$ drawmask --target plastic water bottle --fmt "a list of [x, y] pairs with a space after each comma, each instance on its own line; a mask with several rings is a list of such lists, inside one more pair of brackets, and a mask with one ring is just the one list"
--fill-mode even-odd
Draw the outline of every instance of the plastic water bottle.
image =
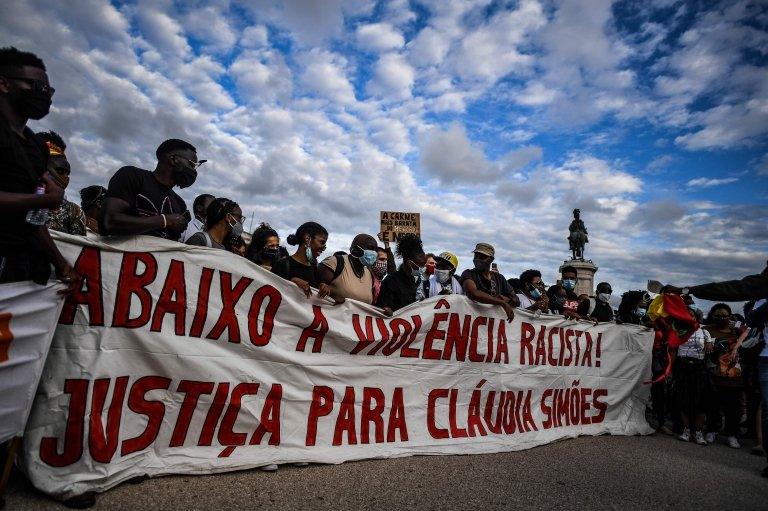
[[[47, 222], [49, 215], [49, 210], [46, 208], [41, 208], [39, 209], [30, 209], [26, 216], [26, 221], [30, 224], [39, 226], [43, 225]], [[39, 183], [35, 190], [35, 195], [43, 195], [45, 192], [45, 184]]]

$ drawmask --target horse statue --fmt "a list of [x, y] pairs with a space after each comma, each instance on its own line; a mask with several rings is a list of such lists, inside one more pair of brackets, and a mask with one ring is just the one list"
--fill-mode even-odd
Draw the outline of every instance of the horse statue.
[[588, 233], [583, 221], [580, 218], [580, 210], [576, 208], [573, 212], [574, 218], [569, 227], [570, 234], [568, 238], [570, 249], [572, 252], [572, 260], [584, 260], [584, 248], [586, 243], [588, 243]]

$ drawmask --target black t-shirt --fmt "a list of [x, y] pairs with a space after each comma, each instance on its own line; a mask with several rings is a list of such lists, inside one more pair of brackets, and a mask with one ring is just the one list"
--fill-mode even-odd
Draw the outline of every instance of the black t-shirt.
[[482, 273], [475, 269], [468, 269], [463, 272], [460, 279], [462, 287], [467, 279], [475, 282], [477, 289], [490, 295], [495, 297], [500, 296], [512, 296], [515, 294], [508, 282], [500, 273], [494, 272], [490, 272], [491, 280], [486, 279]]
[[595, 300], [595, 307], [593, 311], [589, 316], [600, 322], [608, 322], [614, 320], [613, 310], [610, 305], [596, 298], [592, 298], [589, 300], [584, 300], [579, 306], [577, 310], [578, 314], [582, 316], [586, 316], [590, 308], [591, 300]]
[[[24, 137], [19, 137], [4, 120], [0, 120], [0, 190], [6, 192], [30, 194], [34, 192], [47, 166], [47, 149], [43, 142], [28, 128], [24, 129]], [[0, 227], [0, 253], [12, 255], [19, 250], [38, 250], [38, 243], [33, 239], [38, 227], [26, 222], [27, 210], [16, 212], [5, 212]]]
[[380, 307], [388, 307], [395, 311], [413, 303], [416, 301], [416, 296], [417, 282], [407, 269], [406, 270], [402, 269], [388, 275], [382, 282], [376, 305]]
[[289, 256], [277, 261], [272, 265], [271, 272], [287, 280], [294, 278], [299, 278], [309, 283], [311, 287], [318, 288], [319, 282], [318, 270], [316, 265], [305, 265], [297, 261], [293, 257]]
[[[188, 210], [184, 200], [169, 187], [157, 181], [153, 172], [131, 166], [126, 166], [119, 169], [109, 181], [107, 196], [121, 199], [130, 205], [129, 215], [140, 217], [149, 217], [164, 214], [182, 214]], [[143, 234], [179, 241], [181, 233], [172, 231], [168, 229], [157, 229]]]

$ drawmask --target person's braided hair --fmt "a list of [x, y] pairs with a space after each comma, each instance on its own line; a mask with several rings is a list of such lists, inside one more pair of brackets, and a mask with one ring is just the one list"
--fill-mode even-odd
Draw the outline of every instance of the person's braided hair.
[[226, 198], [215, 198], [209, 205], [206, 211], [206, 230], [210, 229], [223, 219], [236, 208], [239, 206], [236, 202]]

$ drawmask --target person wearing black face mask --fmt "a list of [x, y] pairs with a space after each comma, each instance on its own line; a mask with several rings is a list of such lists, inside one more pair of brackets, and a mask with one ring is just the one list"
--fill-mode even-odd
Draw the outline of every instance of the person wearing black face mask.
[[403, 263], [395, 273], [389, 275], [382, 282], [376, 305], [384, 310], [385, 314], [392, 315], [395, 311], [413, 303], [424, 299], [423, 283], [425, 279], [426, 256], [421, 239], [416, 234], [406, 234], [399, 239], [396, 251], [397, 255], [403, 259]]
[[267, 270], [271, 270], [273, 264], [278, 260], [288, 256], [288, 252], [284, 247], [280, 246], [280, 238], [277, 232], [267, 223], [261, 223], [252, 234], [251, 243], [246, 254], [246, 258], [258, 265]]
[[50, 276], [50, 264], [54, 265], [58, 277], [73, 290], [79, 286], [79, 277], [55, 246], [45, 225], [45, 214], [34, 214], [40, 210], [51, 210], [60, 206], [64, 198], [63, 188], [56, 183], [47, 171], [49, 149], [26, 125], [29, 119], [38, 120], [46, 116], [50, 109], [54, 88], [50, 86], [44, 63], [34, 54], [12, 48], [0, 48], [0, 167], [2, 174], [0, 181], [0, 209], [3, 213], [3, 221], [0, 225], [0, 283], [31, 280], [44, 285]]
[[110, 180], [99, 231], [105, 235], [133, 235], [144, 234], [179, 241], [191, 218], [184, 200], [173, 189], [174, 185], [184, 189], [192, 185], [197, 177], [197, 170], [206, 160], [198, 161], [195, 147], [187, 142], [177, 139], [170, 139], [163, 142], [156, 151], [158, 162], [154, 172], [131, 166], [125, 166], [118, 170]]
[[497, 305], [503, 308], [509, 321], [514, 320], [514, 307], [519, 306], [519, 301], [504, 276], [497, 272], [491, 272], [491, 265], [495, 257], [495, 248], [488, 243], [478, 243], [475, 248], [473, 261], [474, 269], [463, 271], [460, 280], [466, 296], [475, 301], [482, 303]]
[[733, 448], [740, 448], [737, 438], [741, 415], [741, 401], [743, 390], [743, 380], [741, 376], [741, 366], [731, 355], [742, 331], [733, 327], [731, 307], [724, 303], [717, 303], [710, 309], [704, 329], [708, 331], [714, 342], [714, 349], [709, 355], [709, 364], [711, 387], [708, 403], [707, 420], [707, 441], [712, 444], [725, 418], [723, 431], [726, 437], [726, 443]]

